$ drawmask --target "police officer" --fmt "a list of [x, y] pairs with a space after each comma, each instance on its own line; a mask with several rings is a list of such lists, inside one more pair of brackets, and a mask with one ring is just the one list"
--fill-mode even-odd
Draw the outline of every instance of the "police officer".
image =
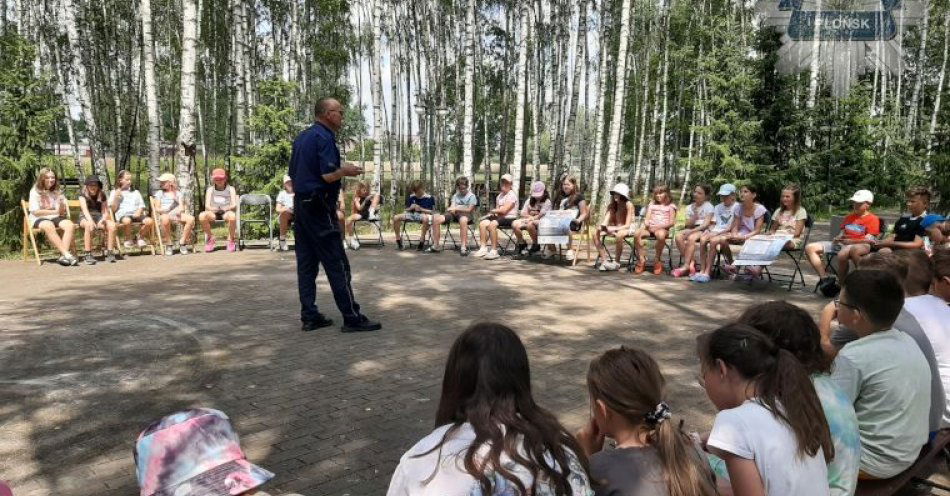
[[289, 173], [295, 188], [294, 205], [298, 289], [301, 306], [302, 331], [311, 331], [332, 325], [332, 320], [321, 314], [316, 307], [316, 279], [320, 263], [326, 273], [335, 302], [343, 316], [342, 332], [374, 331], [381, 328], [381, 324], [370, 320], [361, 313], [352, 291], [350, 266], [343, 248], [341, 229], [336, 212], [343, 177], [362, 175], [362, 169], [352, 164], [342, 164], [339, 150], [335, 141], [335, 133], [340, 130], [343, 120], [343, 107], [336, 99], [322, 98], [315, 106], [316, 123], [299, 134], [293, 144]]

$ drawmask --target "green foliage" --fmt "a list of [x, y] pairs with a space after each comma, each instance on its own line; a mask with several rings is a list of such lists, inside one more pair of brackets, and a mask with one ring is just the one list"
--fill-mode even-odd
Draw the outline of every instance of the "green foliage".
[[44, 144], [51, 134], [51, 126], [55, 119], [55, 112], [50, 103], [52, 99], [47, 78], [35, 76], [33, 69], [36, 49], [13, 30], [6, 30], [0, 37], [0, 113], [3, 117], [0, 121], [0, 249], [14, 250], [19, 246], [22, 221], [21, 199], [26, 197], [35, 177], [36, 171], [43, 165]]

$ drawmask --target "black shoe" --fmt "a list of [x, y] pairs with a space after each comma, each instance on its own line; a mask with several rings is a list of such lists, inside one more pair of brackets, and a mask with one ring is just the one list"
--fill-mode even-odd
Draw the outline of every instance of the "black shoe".
[[114, 253], [112, 252], [108, 252], [105, 258], [105, 261], [109, 263], [116, 263], [116, 258]]
[[819, 283], [819, 290], [824, 296], [829, 298], [833, 298], [837, 296], [841, 289], [836, 280], [835, 276], [830, 276], [821, 279]]
[[344, 324], [341, 328], [341, 332], [345, 333], [360, 332], [364, 332], [380, 330], [382, 327], [379, 322], [372, 321], [365, 317], [361, 321], [351, 324]]
[[396, 242], [398, 251], [399, 250], [403, 250], [404, 248], [403, 243], [401, 239], [397, 239]]
[[533, 254], [538, 252], [541, 250], [541, 246], [538, 244], [534, 244], [530, 247], [529, 252], [529, 254]]
[[333, 325], [332, 319], [327, 318], [321, 315], [318, 320], [306, 321], [306, 320], [302, 322], [301, 330], [305, 332], [309, 332]]
[[425, 247], [425, 243], [420, 241], [416, 248], [417, 251], [424, 251]]
[[84, 263], [88, 265], [94, 265], [98, 262], [96, 260], [91, 253], [87, 253], [84, 258]]
[[426, 253], [440, 253], [443, 251], [439, 248], [436, 248], [432, 246], [430, 246], [423, 251]]

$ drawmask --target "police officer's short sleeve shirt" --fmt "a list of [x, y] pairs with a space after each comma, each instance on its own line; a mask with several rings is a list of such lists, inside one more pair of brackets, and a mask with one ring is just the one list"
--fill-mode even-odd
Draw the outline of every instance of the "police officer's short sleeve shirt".
[[340, 153], [335, 141], [335, 136], [333, 132], [322, 124], [317, 123], [300, 133], [294, 141], [291, 156], [289, 174], [293, 181], [295, 191], [298, 196], [305, 197], [317, 192], [324, 192], [337, 195], [340, 189], [340, 182], [328, 183], [323, 180], [322, 175], [334, 172], [340, 167], [341, 162]]

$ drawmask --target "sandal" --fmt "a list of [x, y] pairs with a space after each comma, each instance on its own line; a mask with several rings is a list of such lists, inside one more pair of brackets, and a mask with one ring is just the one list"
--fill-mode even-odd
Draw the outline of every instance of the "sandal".
[[642, 274], [645, 270], [646, 262], [644, 261], [639, 261], [635, 267], [635, 271], [634, 269], [635, 274]]
[[660, 262], [658, 261], [654, 263], [653, 272], [654, 275], [662, 275], [664, 271], [663, 266], [664, 265]]
[[671, 272], [671, 276], [675, 278], [680, 278], [687, 274], [687, 269], [681, 267], [676, 269], [675, 269]]

